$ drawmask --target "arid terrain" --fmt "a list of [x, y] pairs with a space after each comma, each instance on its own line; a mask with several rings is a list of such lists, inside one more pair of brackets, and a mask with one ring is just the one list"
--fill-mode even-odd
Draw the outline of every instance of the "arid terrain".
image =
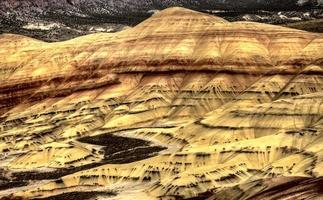
[[61, 42], [50, 43], [20, 35], [5, 33], [0, 36], [0, 199], [79, 199], [205, 199], [228, 200], [320, 200], [323, 196], [323, 34], [255, 22], [239, 21], [231, 22], [223, 18], [179, 7], [173, 7], [157, 12], [139, 24], [114, 33], [96, 33]]

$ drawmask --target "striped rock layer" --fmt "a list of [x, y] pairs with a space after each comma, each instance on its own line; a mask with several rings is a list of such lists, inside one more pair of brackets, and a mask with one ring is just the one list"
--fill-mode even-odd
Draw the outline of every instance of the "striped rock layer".
[[[191, 198], [207, 194], [213, 199], [271, 199], [271, 191], [276, 191], [279, 198], [288, 197], [274, 186], [285, 185], [295, 192], [293, 198], [319, 198], [321, 189], [313, 189], [322, 183], [323, 153], [323, 35], [270, 25], [248, 22], [228, 22], [222, 19], [181, 8], [170, 8], [158, 13], [135, 27], [120, 32], [88, 35], [64, 42], [47, 43], [21, 36], [6, 34], [0, 36], [0, 166], [11, 172], [18, 170], [62, 169], [100, 162], [103, 158], [102, 146], [81, 142], [80, 138], [106, 134], [112, 134], [149, 140], [169, 148], [155, 157], [123, 164], [106, 164], [69, 174], [54, 180], [47, 180], [43, 183], [10, 191], [16, 195], [31, 198], [52, 196], [74, 191], [112, 190], [118, 194], [115, 198], [124, 199]], [[286, 184], [298, 180], [300, 189], [294, 184]], [[311, 179], [312, 190], [305, 187]], [[0, 195], [6, 195], [9, 191], [0, 191]]]

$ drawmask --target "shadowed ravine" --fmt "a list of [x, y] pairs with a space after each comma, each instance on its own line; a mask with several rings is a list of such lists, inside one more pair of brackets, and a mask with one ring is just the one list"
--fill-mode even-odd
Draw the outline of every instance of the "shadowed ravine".
[[[10, 179], [7, 178], [1, 183], [0, 188], [2, 190], [28, 185], [30, 181], [44, 180], [57, 179], [58, 183], [60, 177], [80, 171], [89, 169], [100, 166], [106, 164], [120, 164], [133, 162], [145, 159], [156, 155], [160, 151], [167, 148], [155, 145], [150, 142], [138, 139], [119, 136], [115, 136], [111, 134], [101, 134], [103, 135], [84, 137], [79, 139], [80, 142], [92, 144], [99, 145], [103, 147], [101, 151], [104, 151], [104, 158], [99, 162], [83, 165], [79, 167], [72, 167], [60, 169], [55, 169], [45, 172], [40, 171], [22, 172], [13, 172]], [[77, 197], [76, 192], [70, 195]], [[88, 195], [92, 195], [89, 192]], [[65, 197], [69, 197], [66, 194]], [[81, 196], [84, 194], [80, 194]]]

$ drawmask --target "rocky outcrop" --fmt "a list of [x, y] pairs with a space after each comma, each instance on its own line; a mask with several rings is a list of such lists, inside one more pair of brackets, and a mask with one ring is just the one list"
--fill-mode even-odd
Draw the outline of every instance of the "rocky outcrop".
[[81, 0], [57, 0], [53, 1], [43, 0], [39, 0], [33, 1], [29, 0], [17, 1], [5, 0], [1, 2], [1, 10], [5, 11], [6, 9], [19, 10], [25, 13], [32, 14], [27, 12], [35, 11], [34, 15], [41, 14], [45, 14], [48, 12], [64, 12], [80, 16], [83, 15], [91, 16], [100, 15], [104, 15], [114, 17], [126, 18], [125, 15], [136, 16], [145, 15], [150, 11], [163, 9], [174, 6], [179, 6], [197, 10], [224, 10], [233, 11], [231, 10], [248, 11], [265, 10], [269, 11], [274, 10], [292, 10], [313, 8], [318, 7], [322, 7], [323, 3], [319, 0], [290, 0], [281, 2], [274, 0], [260, 0], [256, 1], [252, 0], [245, 0], [241, 1], [229, 0], [224, 1], [220, 0], [204, 0], [198, 1], [188, 0], [184, 1], [176, 0], [161, 1], [145, 0], [135, 0], [137, 1], [125, 0], [116, 1], [108, 0], [93, 0], [89, 1]]
[[[317, 182], [322, 175], [322, 145], [323, 117], [322, 102], [323, 98], [322, 35], [277, 26], [248, 22], [229, 22], [221, 18], [181, 8], [170, 8], [156, 14], [135, 27], [116, 33], [94, 34], [59, 43], [46, 43], [17, 35], [2, 35], [0, 65], [1, 90], [3, 95], [0, 134], [1, 165], [11, 172], [18, 170], [45, 170], [85, 165], [102, 160], [102, 143], [88, 143], [83, 138], [106, 134], [144, 139], [168, 147], [157, 156], [122, 164], [105, 164], [66, 175], [54, 180], [45, 180], [43, 184], [33, 183], [29, 187], [0, 191], [0, 195], [13, 194], [26, 197], [45, 197], [80, 191], [115, 191], [120, 199], [192, 198], [205, 195], [217, 198], [219, 194], [233, 193], [232, 199], [239, 199], [241, 195], [258, 198], [268, 197], [275, 184], [265, 181], [269, 178], [289, 181], [296, 177], [310, 177]], [[320, 189], [304, 194], [318, 196]], [[290, 190], [296, 189], [292, 183]], [[139, 154], [141, 149], [135, 149]]]

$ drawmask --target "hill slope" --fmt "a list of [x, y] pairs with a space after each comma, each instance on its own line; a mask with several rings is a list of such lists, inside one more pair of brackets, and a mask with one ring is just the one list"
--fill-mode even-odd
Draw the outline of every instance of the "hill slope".
[[[181, 8], [170, 8], [156, 14], [133, 28], [116, 33], [88, 35], [64, 42], [47, 43], [21, 36], [6, 34], [0, 36], [0, 104], [1, 110], [0, 139], [1, 163], [8, 179], [29, 181], [26, 186], [0, 191], [0, 195], [12, 194], [33, 198], [42, 198], [74, 192], [97, 191], [108, 191], [118, 194], [114, 197], [118, 199], [134, 198], [138, 199], [211, 197], [217, 199], [232, 195], [231, 199], [270, 198], [271, 191], [277, 191], [277, 197], [284, 197], [283, 192], [274, 187], [279, 185], [295, 192], [293, 198], [319, 197], [322, 172], [323, 88], [323, 72], [322, 65], [323, 39], [322, 35], [277, 26], [248, 22], [229, 22], [224, 19]], [[101, 139], [113, 135], [147, 140], [156, 145], [168, 148], [157, 155], [143, 160], [133, 159], [128, 162], [116, 163], [116, 153], [104, 154], [104, 148], [109, 142]], [[301, 186], [309, 181], [314, 189], [305, 193], [294, 184], [295, 179]], [[141, 145], [127, 149], [134, 152], [129, 157], [135, 157], [143, 153]], [[49, 174], [69, 169], [73, 172], [53, 176]], [[113, 143], [115, 148], [124, 143]], [[32, 170], [32, 175], [26, 172]]]

